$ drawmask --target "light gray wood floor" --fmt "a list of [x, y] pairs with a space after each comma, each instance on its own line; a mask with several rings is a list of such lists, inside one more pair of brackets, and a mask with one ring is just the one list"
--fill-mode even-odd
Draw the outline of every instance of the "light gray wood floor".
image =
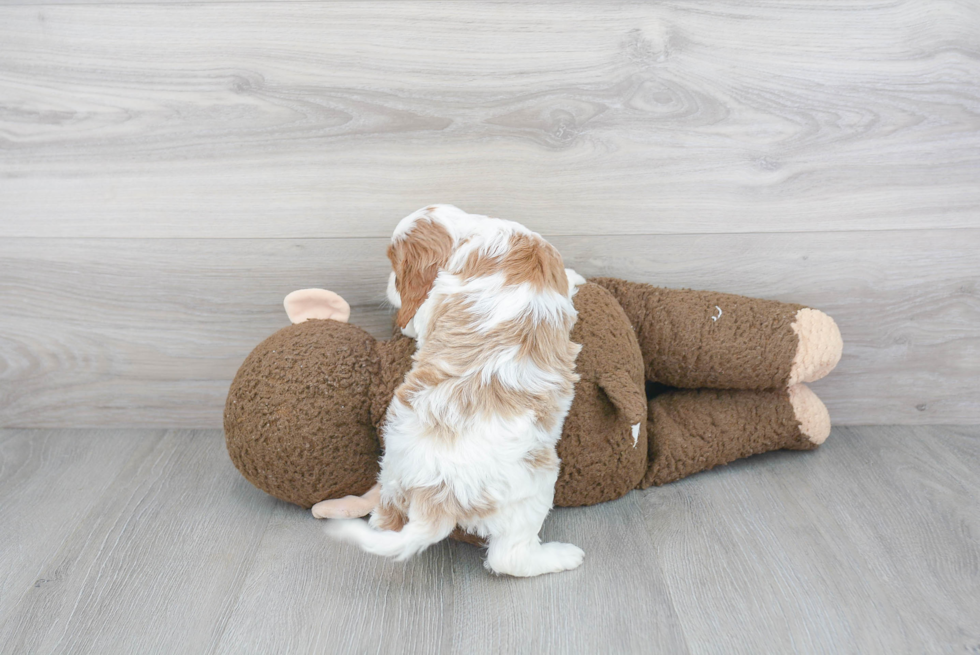
[[580, 570], [528, 580], [492, 577], [481, 566], [481, 551], [459, 543], [442, 543], [406, 564], [392, 563], [327, 540], [309, 513], [261, 494], [241, 478], [228, 461], [220, 431], [130, 430], [0, 430], [0, 653], [393, 652], [502, 653], [506, 652], [827, 653], [979, 652], [980, 648], [980, 427], [863, 427], [835, 429], [825, 446], [811, 453], [783, 452], [760, 456], [599, 506], [554, 511], [544, 527], [544, 537], [575, 542], [588, 553]]

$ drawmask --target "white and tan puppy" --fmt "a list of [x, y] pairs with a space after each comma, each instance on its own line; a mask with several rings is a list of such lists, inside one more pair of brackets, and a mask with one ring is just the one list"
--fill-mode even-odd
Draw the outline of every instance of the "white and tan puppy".
[[327, 533], [356, 543], [368, 552], [404, 560], [448, 536], [458, 526], [488, 542], [486, 566], [496, 573], [527, 577], [579, 567], [584, 551], [568, 543], [540, 543], [539, 530], [552, 505], [559, 464], [555, 447], [573, 396], [574, 362], [580, 348], [568, 338], [577, 315], [570, 298], [584, 279], [564, 267], [559, 253], [541, 236], [514, 222], [467, 214], [454, 206], [434, 205], [411, 214], [398, 224], [388, 252], [393, 268], [388, 297], [398, 309], [397, 322], [404, 333], [418, 340], [413, 366], [390, 404], [383, 434], [385, 451], [381, 464], [379, 501], [368, 524], [360, 520], [330, 520]]

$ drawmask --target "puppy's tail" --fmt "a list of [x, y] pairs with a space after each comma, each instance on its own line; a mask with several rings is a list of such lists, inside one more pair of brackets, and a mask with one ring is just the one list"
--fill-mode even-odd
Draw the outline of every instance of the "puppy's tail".
[[329, 520], [325, 527], [326, 534], [333, 538], [354, 543], [366, 552], [386, 557], [392, 557], [399, 561], [405, 560], [449, 536], [455, 526], [455, 522], [447, 521], [425, 522], [417, 519], [407, 522], [401, 531], [381, 531], [371, 528], [365, 521], [358, 519], [348, 520]]

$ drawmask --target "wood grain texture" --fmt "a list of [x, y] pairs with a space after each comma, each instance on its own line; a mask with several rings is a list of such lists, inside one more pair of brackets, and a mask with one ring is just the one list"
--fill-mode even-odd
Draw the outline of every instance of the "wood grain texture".
[[[29, 427], [77, 425], [218, 427], [230, 379], [251, 349], [287, 322], [281, 303], [288, 291], [314, 286], [334, 289], [354, 305], [351, 321], [381, 339], [390, 335], [391, 320], [382, 299], [388, 268], [384, 239], [308, 240], [8, 239], [0, 244], [0, 259], [5, 269], [0, 294], [0, 425]], [[588, 276], [609, 275], [671, 287], [709, 289], [808, 304], [826, 311], [839, 322], [845, 341], [844, 359], [830, 377], [813, 385], [838, 424], [911, 423], [974, 423], [980, 421], [980, 273], [975, 254], [980, 251], [980, 230], [738, 235], [683, 235], [553, 238], [568, 264]]]
[[217, 427], [227, 384], [247, 351], [284, 322], [278, 305], [287, 291], [312, 285], [334, 288], [355, 304], [353, 321], [380, 337], [388, 334], [388, 314], [381, 305], [382, 242], [400, 216], [436, 200], [523, 222], [552, 239], [581, 272], [809, 303], [831, 312], [843, 327], [848, 352], [835, 376], [815, 386], [839, 424], [980, 422], [980, 336], [975, 255], [980, 231], [980, 5], [970, 0], [897, 1], [836, 0], [543, 3], [335, 2], [45, 3], [0, 1], [0, 382], [0, 426]]
[[95, 504], [101, 501], [114, 478], [145, 441], [153, 439], [154, 433], [144, 431], [138, 439], [128, 432], [103, 430], [94, 433], [2, 430], [0, 434], [0, 551], [3, 565], [0, 569], [0, 621], [30, 590], [60, 584], [60, 572], [54, 571], [54, 577], [43, 577], [40, 571], [66, 540], [70, 540], [76, 527]]
[[[0, 629], [0, 650], [10, 653], [39, 652], [89, 653], [170, 651], [197, 652], [205, 647], [214, 648], [276, 503], [269, 497], [254, 493], [229, 462], [220, 433], [171, 432], [129, 437], [139, 443], [139, 454], [131, 459], [104, 491], [100, 501], [84, 514], [69, 538], [46, 559], [37, 577], [47, 583], [29, 588], [15, 609], [5, 614]], [[83, 442], [99, 440], [103, 435], [74, 432], [65, 434]], [[102, 467], [90, 466], [90, 484], [101, 484]], [[31, 506], [19, 506], [20, 512], [32, 512]]]
[[472, 574], [482, 564], [480, 551], [459, 546], [460, 555], [453, 560], [454, 586], [453, 653], [551, 652], [576, 653], [622, 652], [623, 653], [691, 653], [682, 620], [676, 614], [655, 547], [649, 540], [642, 516], [642, 494], [634, 493], [618, 500], [596, 506], [556, 510], [550, 515], [541, 534], [543, 539], [575, 543], [587, 553], [584, 566], [563, 576], [549, 575], [525, 581]]
[[[0, 577], [13, 592], [0, 615], [0, 652], [144, 652], [251, 653], [335, 652], [492, 653], [510, 652], [829, 653], [917, 653], [974, 652], [980, 645], [980, 436], [975, 427], [839, 427], [817, 451], [769, 453], [595, 507], [554, 510], [546, 522], [542, 536], [580, 544], [588, 555], [580, 570], [528, 580], [495, 577], [483, 570], [480, 551], [464, 544], [442, 542], [407, 563], [389, 562], [327, 539], [308, 512], [270, 499], [240, 478], [228, 462], [219, 431], [0, 431], [0, 454], [11, 444], [37, 442], [43, 464], [1, 468], [2, 513], [21, 548], [0, 548]], [[70, 481], [80, 498], [98, 498], [50, 545], [51, 532], [32, 529], [36, 499]], [[20, 573], [24, 552], [34, 552], [42, 586]], [[92, 461], [128, 443], [129, 451], [102, 465]], [[7, 495], [11, 484], [26, 492]]]
[[657, 489], [644, 497], [652, 539], [668, 578], [668, 588], [686, 634], [693, 652], [822, 652], [887, 653], [970, 652], [980, 647], [980, 485], [972, 468], [980, 455], [977, 430], [900, 427], [836, 429], [825, 446], [799, 458], [788, 452], [770, 453]]
[[404, 2], [95, 4], [84, 6], [5, 2], [0, 8], [0, 236], [143, 237], [183, 238], [384, 236], [391, 222], [426, 203], [442, 201], [524, 222], [549, 235], [749, 232], [980, 227], [980, 6], [969, 0], [882, 2], [877, 0], [688, 2], [659, 3], [598, 2], [573, 4]]
[[452, 596], [451, 543], [439, 544], [417, 558], [402, 565], [378, 558], [365, 558], [359, 553], [328, 541], [319, 522], [301, 508], [279, 504], [231, 615], [217, 650], [222, 653], [406, 652], [419, 653], [448, 652], [446, 625], [453, 612]]

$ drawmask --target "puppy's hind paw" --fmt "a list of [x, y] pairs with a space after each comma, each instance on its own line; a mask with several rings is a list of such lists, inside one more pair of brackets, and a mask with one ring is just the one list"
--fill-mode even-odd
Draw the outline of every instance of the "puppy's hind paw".
[[486, 565], [488, 569], [497, 574], [503, 574], [519, 577], [529, 577], [569, 570], [580, 566], [584, 558], [584, 552], [579, 548], [571, 544], [555, 542], [525, 545], [512, 548], [498, 548], [491, 539]]
[[548, 560], [552, 567], [551, 572], [557, 572], [571, 570], [579, 567], [583, 563], [585, 555], [584, 551], [580, 548], [572, 544], [557, 542], [550, 542], [542, 545], [542, 548], [545, 552]]

